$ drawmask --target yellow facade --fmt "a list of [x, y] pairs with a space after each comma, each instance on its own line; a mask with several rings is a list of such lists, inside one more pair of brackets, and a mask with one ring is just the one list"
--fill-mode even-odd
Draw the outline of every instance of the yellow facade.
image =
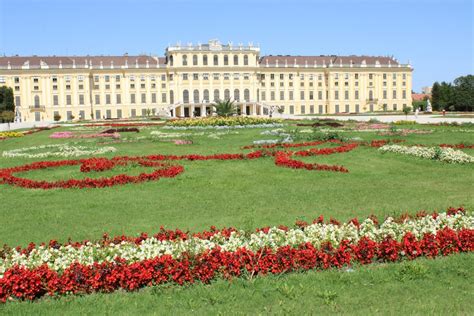
[[177, 45], [166, 48], [165, 57], [139, 56], [0, 57], [0, 84], [13, 87], [18, 118], [22, 121], [53, 121], [58, 114], [64, 120], [138, 117], [152, 114], [178, 116], [209, 116], [212, 102], [217, 99], [234, 99], [243, 115], [270, 115], [280, 108], [287, 114], [320, 114], [368, 112], [388, 110], [401, 111], [403, 107], [411, 104], [412, 69], [409, 64], [401, 65], [394, 58], [384, 57], [356, 56], [260, 56], [260, 48], [250, 45], [224, 45], [215, 40], [203, 45]]

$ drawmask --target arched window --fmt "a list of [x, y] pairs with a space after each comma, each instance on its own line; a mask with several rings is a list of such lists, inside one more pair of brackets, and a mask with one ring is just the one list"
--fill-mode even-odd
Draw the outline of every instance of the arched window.
[[40, 105], [40, 99], [38, 95], [37, 94], [34, 98], [34, 105], [35, 107], [39, 107]]
[[234, 100], [236, 101], [240, 101], [240, 93], [239, 89], [235, 89], [234, 92]]
[[207, 66], [208, 64], [208, 56], [207, 55], [203, 55], [203, 65]]
[[245, 102], [249, 102], [250, 100], [250, 93], [249, 89], [245, 89], [244, 92], [244, 100]]
[[173, 58], [172, 54], [169, 58], [170, 64], [170, 66], [173, 66]]
[[209, 90], [205, 89], [203, 92], [203, 98], [205, 103], [209, 102], [210, 101], [209, 96]]
[[214, 55], [213, 58], [213, 62], [214, 66], [218, 66], [218, 55]]
[[225, 89], [224, 92], [224, 100], [230, 100], [230, 91], [229, 89]]
[[187, 55], [183, 55], [182, 58], [182, 62], [183, 66], [187, 66], [188, 65], [187, 60]]
[[233, 60], [234, 65], [238, 65], [238, 55], [234, 55]]
[[248, 55], [244, 55], [244, 65], [248, 65]]
[[194, 103], [200, 103], [199, 92], [199, 90], [195, 89], [193, 92], [193, 99]]
[[193, 65], [196, 66], [198, 65], [198, 56], [197, 55], [193, 55]]
[[170, 90], [170, 99], [169, 97], [170, 101], [170, 104], [174, 104], [174, 94], [173, 90]]
[[224, 55], [224, 65], [228, 65], [229, 64], [229, 60], [228, 55]]
[[188, 90], [184, 90], [183, 93], [183, 103], [189, 103], [189, 94]]
[[220, 100], [220, 94], [218, 89], [215, 89], [214, 92], [214, 101], [216, 102]]

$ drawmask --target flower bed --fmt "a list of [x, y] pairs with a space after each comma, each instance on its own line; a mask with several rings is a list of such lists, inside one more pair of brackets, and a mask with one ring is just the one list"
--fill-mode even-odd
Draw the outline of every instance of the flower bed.
[[474, 163], [474, 157], [471, 156], [461, 151], [450, 148], [434, 147], [409, 146], [389, 145], [384, 145], [379, 150], [383, 152], [390, 152], [414, 156], [422, 158], [429, 159], [437, 160], [449, 163]]
[[474, 149], [474, 145], [472, 144], [468, 144], [460, 143], [458, 144], [440, 144], [439, 147], [447, 148], [464, 149]]
[[220, 130], [239, 129], [262, 128], [275, 128], [282, 127], [285, 125], [278, 123], [261, 123], [263, 124], [241, 125], [234, 125], [212, 126], [164, 126], [163, 129], [176, 130], [202, 130], [213, 129]]
[[281, 120], [267, 118], [245, 117], [238, 116], [236, 117], [218, 117], [196, 118], [183, 119], [171, 120], [167, 122], [167, 126], [180, 127], [192, 127], [225, 126], [242, 126], [253, 125], [272, 124], [281, 123]]
[[[110, 152], [115, 152], [117, 148], [113, 147], [90, 148], [84, 146], [64, 144], [53, 144], [51, 145], [45, 145], [16, 149], [5, 151], [2, 154], [3, 157], [14, 158], [18, 157], [29, 158], [35, 158], [58, 157], [75, 157], [87, 155], [98, 155]], [[43, 150], [48, 150], [48, 151], [36, 153], [30, 153], [33, 151], [40, 151]]]
[[[285, 144], [263, 145], [257, 150], [249, 153], [202, 155], [191, 154], [178, 156], [174, 155], [151, 155], [139, 157], [131, 157], [125, 156], [111, 158], [113, 162], [122, 161], [126, 162], [133, 161], [149, 161], [149, 164], [153, 164], [157, 161], [171, 161], [184, 160], [193, 161], [216, 160], [233, 160], [256, 159], [268, 157], [274, 157], [275, 165], [289, 168], [324, 171], [348, 172], [347, 169], [341, 166], [334, 166], [315, 164], [308, 164], [292, 159], [293, 155], [303, 156], [326, 155], [345, 152], [352, 150], [358, 146], [355, 143], [345, 144], [339, 141], [331, 140], [326, 142], [320, 141], [295, 144]], [[80, 160], [70, 160], [37, 162], [21, 166], [0, 169], [0, 183], [8, 184], [26, 188], [48, 189], [61, 188], [99, 188], [138, 182], [158, 180], [161, 176], [174, 177], [185, 170], [182, 166], [167, 167], [163, 170], [158, 170], [149, 174], [140, 174], [138, 177], [121, 174], [108, 178], [88, 179], [72, 179], [65, 181], [56, 181], [52, 182], [42, 181], [37, 181], [25, 178], [21, 178], [14, 175], [15, 173], [33, 170], [59, 167], [64, 166], [73, 166], [83, 164], [87, 159]], [[336, 143], [341, 145], [339, 147], [323, 149], [295, 152], [288, 149], [320, 145], [325, 143]], [[105, 165], [107, 158], [101, 158], [100, 162]], [[252, 148], [255, 146], [247, 146], [247, 148]], [[105, 166], [104, 169], [99, 171], [108, 170]], [[284, 147], [286, 150], [279, 150]]]
[[108, 137], [113, 138], [115, 139], [120, 138], [120, 134], [116, 132], [110, 133], [105, 133], [85, 134], [76, 134], [72, 132], [68, 131], [65, 131], [61, 132], [57, 132], [53, 133], [49, 136], [50, 138], [61, 139], [66, 138], [64, 139], [75, 138], [81, 139], [90, 138], [101, 138]]
[[138, 127], [157, 126], [165, 124], [163, 123], [158, 123], [134, 122], [136, 123], [130, 122], [132, 123], [103, 123], [89, 124], [85, 124], [81, 126], [90, 127], [106, 127], [104, 126], [113, 127]]
[[11, 131], [7, 132], [0, 132], [0, 140], [10, 138], [24, 137], [24, 133], [20, 132], [14, 132]]
[[143, 287], [164, 284], [190, 284], [196, 282], [208, 283], [213, 279], [287, 273], [293, 271], [318, 270], [378, 262], [393, 262], [424, 257], [446, 256], [454, 253], [474, 251], [474, 217], [466, 213], [462, 208], [456, 209], [451, 208], [444, 214], [420, 212], [416, 217], [404, 216], [397, 219], [389, 217], [380, 223], [372, 216], [360, 222], [355, 218], [344, 224], [332, 219], [326, 224], [322, 216], [310, 223], [299, 221], [291, 228], [284, 226], [259, 228], [254, 233], [230, 228], [218, 229], [192, 234], [178, 230], [173, 231], [162, 229], [153, 236], [143, 233], [137, 237], [118, 236], [112, 239], [107, 236], [96, 242], [70, 242], [63, 244], [54, 241], [38, 246], [32, 243], [26, 248], [5, 248], [0, 254], [0, 301], [15, 300], [33, 300], [41, 297], [74, 294], [85, 294], [95, 292], [112, 292], [119, 289], [133, 291]]

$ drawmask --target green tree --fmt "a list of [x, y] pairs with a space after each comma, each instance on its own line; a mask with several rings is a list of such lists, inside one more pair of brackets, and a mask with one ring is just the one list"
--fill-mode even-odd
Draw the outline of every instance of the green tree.
[[14, 99], [13, 89], [11, 87], [3, 86], [1, 87], [0, 88], [0, 112], [7, 111], [14, 111], [15, 110]]
[[13, 121], [15, 117], [15, 113], [12, 111], [3, 111], [0, 116], [3, 123], [4, 122], [13, 122]]
[[215, 110], [214, 111], [218, 116], [222, 116], [226, 117], [235, 115], [237, 112], [237, 108], [233, 101], [227, 100], [219, 100], [213, 104], [211, 105], [213, 106]]
[[459, 77], [454, 80], [453, 94], [452, 99], [454, 106], [455, 110], [460, 111], [472, 111], [474, 108], [474, 75], [463, 76]]
[[404, 106], [402, 110], [405, 114], [406, 116], [406, 120], [408, 115], [411, 111], [413, 109], [409, 106]]
[[441, 101], [441, 87], [439, 83], [437, 82], [435, 82], [432, 87], [431, 96], [431, 98], [433, 110], [439, 110], [442, 108], [440, 103]]

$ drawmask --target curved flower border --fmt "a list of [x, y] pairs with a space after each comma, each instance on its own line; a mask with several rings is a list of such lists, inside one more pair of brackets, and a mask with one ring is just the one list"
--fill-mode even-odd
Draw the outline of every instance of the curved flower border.
[[151, 237], [143, 233], [137, 238], [121, 236], [111, 239], [105, 234], [103, 241], [95, 243], [87, 242], [60, 244], [55, 241], [38, 246], [31, 244], [26, 248], [5, 248], [0, 254], [0, 301], [15, 300], [34, 300], [46, 295], [52, 296], [98, 292], [112, 292], [119, 289], [133, 291], [143, 287], [167, 283], [186, 284], [197, 282], [209, 283], [212, 279], [285, 273], [304, 270], [340, 268], [354, 264], [368, 264], [376, 262], [393, 262], [424, 257], [432, 258], [441, 255], [446, 256], [454, 253], [474, 251], [474, 217], [465, 213], [463, 208], [451, 208], [444, 214], [420, 212], [415, 218], [404, 216], [398, 219], [388, 218], [380, 224], [373, 216], [361, 222], [355, 218], [344, 225], [333, 219], [325, 224], [321, 216], [312, 223], [298, 221], [293, 229], [283, 226], [257, 229], [254, 233], [237, 230], [233, 228], [214, 229], [191, 235], [178, 230], [168, 231], [161, 228], [160, 232]]
[[[16, 149], [5, 151], [2, 154], [3, 157], [14, 158], [14, 157], [33, 158], [60, 157], [74, 157], [86, 155], [98, 155], [102, 154], [116, 151], [116, 147], [111, 147], [91, 148], [83, 146], [76, 145], [62, 144], [53, 144], [49, 145], [43, 145], [24, 148]], [[50, 151], [38, 153], [27, 153], [31, 151], [42, 150], [44, 149], [55, 149], [58, 151]]]

